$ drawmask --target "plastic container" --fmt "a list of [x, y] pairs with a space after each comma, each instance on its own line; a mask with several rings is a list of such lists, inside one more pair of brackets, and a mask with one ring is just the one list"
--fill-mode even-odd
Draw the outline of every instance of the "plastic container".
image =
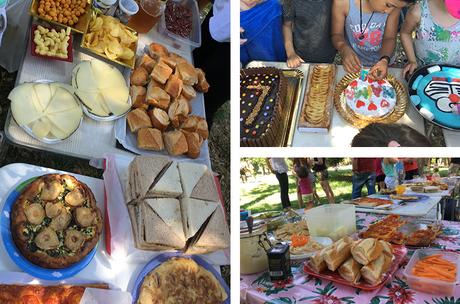
[[305, 213], [304, 217], [307, 222], [308, 228], [311, 236], [328, 237], [335, 241], [336, 241], [345, 236], [350, 235], [356, 232], [356, 221], [355, 206], [350, 204], [333, 204], [331, 205], [323, 205], [309, 210]]
[[[411, 288], [417, 290], [428, 293], [440, 295], [444, 295], [453, 296], [455, 292], [456, 283], [460, 282], [460, 257], [459, 253], [443, 251], [438, 249], [419, 249], [414, 252], [411, 258], [404, 271], [404, 275], [407, 279], [407, 282]], [[437, 280], [419, 277], [413, 275], [412, 270], [417, 262], [422, 258], [437, 254], [441, 254], [442, 258], [454, 263], [457, 265], [456, 281], [451, 283]]]
[[175, 34], [169, 31], [166, 27], [165, 14], [161, 16], [159, 28], [160, 32], [176, 41], [181, 44], [189, 45], [193, 49], [201, 46], [201, 27], [199, 9], [197, 1], [193, 0], [185, 0], [181, 1], [172, 1], [185, 6], [192, 10], [192, 30], [189, 38], [185, 38]]
[[130, 18], [134, 15], [139, 12], [139, 8], [138, 3], [133, 0], [120, 0], [118, 6], [117, 11], [116, 9], [115, 15], [123, 24], [127, 24]]

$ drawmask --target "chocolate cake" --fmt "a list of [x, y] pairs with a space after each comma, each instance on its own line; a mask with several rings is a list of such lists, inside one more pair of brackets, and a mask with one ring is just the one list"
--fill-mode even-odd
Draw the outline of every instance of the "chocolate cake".
[[280, 146], [282, 141], [285, 121], [283, 115], [287, 115], [285, 110], [286, 104], [286, 80], [281, 70], [274, 68], [267, 67], [265, 68], [256, 68], [242, 69], [240, 73], [240, 145], [252, 147], [267, 146]]

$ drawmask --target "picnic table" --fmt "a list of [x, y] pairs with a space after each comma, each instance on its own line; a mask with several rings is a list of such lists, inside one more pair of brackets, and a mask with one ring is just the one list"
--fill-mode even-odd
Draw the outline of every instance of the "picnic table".
[[[33, 138], [24, 131], [13, 119], [9, 110], [4, 129], [6, 137], [10, 143], [39, 150], [48, 151], [73, 157], [87, 159], [102, 158], [104, 153], [114, 153], [128, 155], [133, 155], [133, 153], [123, 148], [117, 141], [115, 134], [116, 121], [103, 122], [93, 120], [84, 115], [83, 122], [78, 130], [68, 139], [53, 145], [43, 143]], [[89, 60], [96, 57], [80, 47], [81, 35], [73, 34], [74, 61], [70, 62], [40, 59], [31, 55], [30, 30], [28, 31], [27, 48], [16, 78], [16, 85], [26, 82], [41, 80], [50, 80], [71, 84], [72, 69], [83, 60]], [[153, 42], [164, 44], [171, 50], [181, 55], [188, 60], [192, 62], [192, 50], [190, 46], [179, 43], [159, 33], [158, 24], [145, 34], [139, 34], [139, 40], [137, 53], [142, 52], [145, 46]], [[193, 113], [205, 117], [204, 98], [202, 93], [198, 93], [193, 103]], [[209, 148], [205, 141], [199, 160], [210, 166]], [[129, 79], [130, 69], [122, 67], [108, 61], [109, 64], [116, 65], [127, 79]], [[23, 25], [29, 27], [33, 21], [31, 16], [29, 24]], [[29, 14], [26, 10], [23, 14]], [[97, 60], [101, 58], [96, 56]]]
[[[409, 304], [424, 303], [428, 304], [435, 303], [458, 303], [460, 299], [460, 288], [456, 288], [453, 298], [425, 293], [411, 289], [403, 278], [403, 268], [413, 253], [411, 249], [399, 269], [385, 286], [379, 290], [367, 292], [326, 280], [319, 279], [302, 272], [302, 266], [292, 268], [293, 274], [292, 279], [280, 282], [271, 282], [268, 272], [264, 272], [250, 275], [242, 275], [240, 282], [240, 295], [241, 303], [249, 304], [316, 303], [334, 303], [360, 304], [368, 303], [377, 304], [390, 303]], [[441, 221], [443, 226], [442, 232], [435, 240], [431, 247], [458, 252], [460, 253], [460, 222]], [[357, 230], [363, 230], [376, 220], [384, 216], [366, 213], [357, 213]]]

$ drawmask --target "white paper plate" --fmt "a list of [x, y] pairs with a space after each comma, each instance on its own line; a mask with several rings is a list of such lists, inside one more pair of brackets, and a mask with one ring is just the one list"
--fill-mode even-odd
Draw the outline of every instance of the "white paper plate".
[[[310, 239], [315, 241], [320, 244], [326, 247], [332, 244], [333, 242], [334, 241], [330, 238], [326, 237], [317, 237], [311, 236]], [[313, 252], [306, 253], [298, 255], [291, 254], [290, 256], [291, 260], [303, 260], [308, 258], [316, 254], [317, 251], [313, 251]]]

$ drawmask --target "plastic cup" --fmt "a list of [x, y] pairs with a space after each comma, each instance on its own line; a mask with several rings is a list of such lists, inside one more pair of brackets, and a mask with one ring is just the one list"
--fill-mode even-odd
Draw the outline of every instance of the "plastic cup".
[[146, 33], [150, 31], [156, 24], [159, 20], [164, 11], [165, 5], [165, 1], [155, 0], [140, 0], [139, 11], [133, 16], [129, 19], [128, 26], [135, 30], [139, 33]]

